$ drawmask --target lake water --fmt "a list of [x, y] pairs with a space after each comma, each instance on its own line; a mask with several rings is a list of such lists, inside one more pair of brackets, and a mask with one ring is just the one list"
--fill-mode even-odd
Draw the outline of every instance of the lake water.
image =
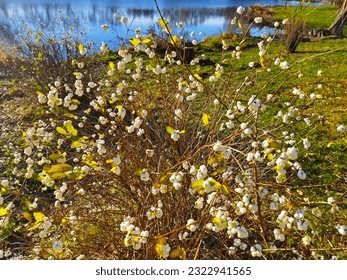
[[[14, 40], [14, 35], [19, 32], [18, 25], [21, 23], [27, 23], [30, 27], [37, 26], [41, 23], [47, 24], [57, 17], [67, 18], [76, 30], [84, 31], [88, 34], [88, 38], [98, 46], [104, 41], [111, 46], [116, 46], [119, 41], [117, 38], [126, 36], [130, 39], [134, 34], [134, 30], [139, 27], [143, 33], [158, 20], [159, 15], [156, 9], [154, 1], [150, 0], [57, 0], [53, 1], [41, 0], [14, 0], [8, 1], [0, 0], [0, 37], [3, 41], [10, 42]], [[263, 5], [284, 5], [286, 2], [294, 5], [298, 3], [294, 1], [274, 0], [263, 1], [257, 0], [247, 0], [243, 1], [239, 0], [158, 0], [158, 3], [165, 18], [172, 22], [180, 21], [184, 23], [186, 32], [195, 31], [199, 40], [206, 36], [216, 34], [227, 30], [230, 21], [236, 13], [236, 8], [241, 5], [245, 7], [258, 4]], [[129, 18], [130, 32], [118, 21], [114, 17], [115, 11], [121, 15]], [[101, 31], [101, 25], [106, 24], [111, 28], [108, 32]], [[197, 35], [201, 32], [202, 35]]]

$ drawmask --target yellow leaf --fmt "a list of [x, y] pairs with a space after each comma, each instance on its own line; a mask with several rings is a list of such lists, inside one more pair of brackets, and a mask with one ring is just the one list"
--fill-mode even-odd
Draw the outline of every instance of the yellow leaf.
[[49, 159], [53, 160], [57, 160], [62, 157], [62, 155], [60, 151], [55, 152], [57, 153], [53, 153], [49, 155]]
[[4, 208], [0, 208], [0, 217], [3, 216], [5, 216], [9, 214], [9, 211], [8, 210]]
[[169, 180], [172, 174], [168, 173], [167, 173], [163, 175], [159, 178], [159, 183], [162, 184], [166, 184]]
[[28, 221], [31, 222], [32, 220], [32, 215], [28, 212], [22, 212], [23, 217]]
[[181, 254], [181, 247], [177, 247], [177, 248], [171, 251], [170, 253], [170, 257], [172, 258], [176, 258], [180, 256]]
[[[75, 117], [76, 116], [70, 113], [64, 113], [64, 116], [69, 118], [74, 119]], [[71, 100], [75, 100], [77, 99], [73, 99]]]
[[264, 56], [261, 56], [260, 59], [260, 63], [263, 68], [267, 67], [266, 66], [265, 60]]
[[221, 188], [221, 184], [217, 181], [214, 179], [210, 180], [209, 179], [209, 183], [213, 186], [214, 186], [215, 189], [219, 190]]
[[114, 63], [111, 61], [109, 63], [109, 67], [110, 69], [114, 69], [115, 67]]
[[181, 256], [182, 260], [186, 260], [187, 259], [186, 256], [186, 252], [184, 248], [182, 248], [182, 251]]
[[79, 141], [74, 141], [71, 146], [73, 148], [78, 148], [82, 146], [83, 144]]
[[73, 170], [73, 167], [71, 165], [63, 163], [63, 164], [52, 165], [50, 169], [48, 170], [47, 171], [48, 174], [51, 174], [59, 172], [64, 172]]
[[201, 76], [198, 74], [194, 74], [194, 77], [199, 80], [202, 80]]
[[42, 52], [38, 52], [37, 60], [38, 58], [38, 60], [42, 60], [43, 57]]
[[82, 169], [74, 171], [72, 171], [67, 173], [63, 173], [65, 174], [67, 178], [72, 179], [76, 179], [80, 180], [85, 177], [85, 174], [80, 170]]
[[269, 143], [269, 147], [275, 149], [280, 149], [281, 148], [281, 144], [276, 141], [272, 141]]
[[144, 173], [143, 169], [139, 169], [135, 170], [135, 175], [140, 176]]
[[66, 174], [63, 172], [57, 172], [50, 175], [50, 177], [54, 180], [58, 180], [62, 179], [66, 177]]
[[214, 163], [218, 162], [216, 158], [217, 157], [210, 157], [208, 160], [208, 164], [211, 165], [216, 164]]
[[327, 145], [328, 149], [329, 148], [335, 143], [333, 142], [329, 142]]
[[218, 217], [214, 217], [212, 221], [214, 224], [219, 225], [221, 224], [221, 219]]
[[166, 243], [167, 238], [162, 236], [158, 236], [154, 238], [156, 239], [156, 244], [162, 244]]
[[70, 122], [66, 122], [68, 123], [64, 123], [66, 124], [64, 125], [67, 131], [73, 136], [77, 136], [78, 132], [73, 126]]
[[162, 28], [166, 28], [169, 23], [169, 21], [165, 19], [161, 18], [158, 20], [158, 22]]
[[[76, 105], [80, 105], [80, 101], [77, 99], [73, 99], [71, 100], [72, 104]], [[72, 114], [72, 116], [73, 116], [73, 115]]]
[[111, 168], [110, 171], [111, 172], [115, 174], [119, 174], [120, 170], [118, 166], [115, 166]]
[[81, 42], [78, 46], [79, 51], [83, 51], [84, 49], [84, 47], [82, 43]]
[[166, 246], [166, 242], [167, 238], [165, 237], [157, 237], [156, 244], [155, 242], [154, 249], [159, 256], [161, 257], [165, 257], [164, 253], [164, 249], [163, 251], [165, 244]]
[[[224, 173], [225, 172], [225, 168], [221, 167], [222, 168], [219, 168], [213, 172], [212, 171], [211, 176], [216, 176]], [[222, 155], [223, 157], [223, 154]]]
[[175, 129], [170, 126], [166, 126], [166, 130], [169, 134], [173, 134], [175, 130], [173, 130]]
[[185, 249], [181, 247], [178, 247], [176, 248], [170, 252], [170, 257], [172, 258], [176, 258], [181, 257], [184, 261], [186, 258], [186, 254]]
[[44, 220], [45, 216], [42, 212], [34, 212], [33, 215], [36, 222], [40, 222]]
[[141, 41], [143, 44], [151, 44], [153, 42], [152, 38], [147, 38]]
[[181, 41], [180, 37], [179, 37], [176, 35], [172, 36], [170, 39], [170, 43], [176, 46], [180, 46], [181, 45]]
[[228, 186], [223, 185], [222, 184], [221, 189], [222, 194], [227, 195], [230, 193], [227, 187]]
[[133, 37], [135, 38], [133, 38], [129, 40], [132, 45], [135, 46], [139, 45], [141, 43], [141, 39], [139, 38]]
[[66, 135], [67, 133], [67, 131], [63, 128], [59, 126], [57, 128], [56, 126], [56, 130], [59, 134]]
[[204, 191], [204, 187], [203, 186], [204, 181], [202, 178], [201, 180], [197, 180], [192, 183], [192, 189], [195, 191], [200, 192]]
[[272, 153], [268, 153], [270, 154], [267, 154], [267, 156], [270, 161], [274, 160], [274, 155]]
[[211, 116], [205, 113], [204, 115], [203, 113], [202, 119], [203, 123], [205, 126], [209, 124], [209, 120], [211, 119]]
[[240, 29], [242, 29], [242, 24], [240, 20], [237, 21], [237, 22]]
[[185, 132], [185, 130], [181, 130], [180, 132], [179, 130], [179, 134], [184, 134]]

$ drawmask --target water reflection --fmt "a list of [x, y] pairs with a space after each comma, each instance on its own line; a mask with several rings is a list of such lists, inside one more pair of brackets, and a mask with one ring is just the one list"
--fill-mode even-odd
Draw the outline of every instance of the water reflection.
[[[117, 21], [114, 17], [115, 12], [128, 17], [129, 21], [133, 20], [131, 28], [133, 30], [138, 27], [145, 31], [156, 22], [159, 17], [153, 1], [129, 0], [97, 0], [78, 1], [72, 0], [57, 0], [53, 2], [45, 0], [12, 0], [12, 1], [0, 4], [0, 35], [3, 40], [9, 42], [14, 42], [16, 36], [13, 34], [18, 34], [18, 24], [22, 22], [32, 26], [44, 23], [47, 24], [57, 17], [64, 18], [64, 21], [67, 26], [73, 24], [76, 30], [82, 30], [87, 32], [90, 39], [98, 45], [103, 41], [112, 41], [116, 44], [115, 39], [118, 37], [124, 37], [126, 33], [126, 28]], [[234, 15], [236, 11], [236, 7], [240, 5], [247, 6], [259, 3], [271, 5], [282, 4], [291, 1], [273, 0], [265, 1], [211, 0], [192, 0], [188, 1], [184, 0], [158, 0], [164, 16], [172, 22], [177, 21], [182, 21], [185, 25], [188, 31], [204, 32], [204, 36], [218, 33], [226, 30], [231, 19]], [[100, 26], [103, 24], [107, 24], [113, 27], [113, 32], [106, 33], [101, 31]], [[134, 35], [130, 33], [129, 36]]]

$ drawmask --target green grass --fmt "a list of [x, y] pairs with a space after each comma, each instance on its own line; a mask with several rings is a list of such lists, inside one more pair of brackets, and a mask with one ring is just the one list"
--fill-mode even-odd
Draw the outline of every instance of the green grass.
[[[321, 122], [313, 124], [315, 131], [308, 136], [314, 144], [312, 152], [307, 154], [305, 160], [305, 168], [312, 173], [312, 184], [328, 184], [340, 182], [344, 182], [343, 176], [347, 171], [344, 163], [347, 162], [346, 138], [336, 131], [338, 124], [346, 124], [347, 114], [347, 63], [343, 63], [347, 54], [347, 38], [339, 39], [325, 39], [313, 42], [300, 42], [296, 54], [285, 54], [284, 47], [280, 42], [274, 43], [266, 56], [268, 67], [273, 67], [273, 76], [281, 71], [273, 66], [273, 61], [278, 57], [289, 62], [296, 75], [302, 74], [302, 78], [281, 76], [283, 83], [281, 89], [277, 91], [279, 81], [270, 81], [266, 69], [257, 68], [256, 72], [257, 84], [251, 88], [252, 94], [265, 94], [276, 91], [278, 95], [278, 105], [290, 95], [293, 88], [298, 86], [308, 95], [312, 93], [323, 96], [317, 101], [313, 110], [308, 110], [307, 114], [323, 115]], [[252, 73], [248, 66], [249, 61], [259, 62], [258, 47], [248, 47], [243, 52], [242, 59], [233, 64], [229, 63], [231, 58], [230, 50], [224, 57], [224, 63], [225, 71], [229, 72], [232, 78], [230, 82], [232, 88], [240, 84], [246, 75]], [[206, 58], [215, 63], [222, 63], [222, 57], [220, 52], [206, 52]], [[200, 74], [211, 72], [213, 65], [199, 67]], [[323, 72], [322, 76], [317, 75], [318, 69]], [[265, 92], [260, 89], [267, 84]], [[298, 138], [305, 138], [305, 135], [298, 135]], [[318, 84], [322, 84], [322, 89], [318, 89]], [[272, 118], [264, 121], [271, 123]]]
[[[328, 28], [332, 24], [335, 19], [338, 12], [338, 6], [329, 5], [327, 6], [312, 6], [300, 7], [288, 6], [287, 8], [283, 7], [274, 7], [274, 14], [273, 16], [274, 20], [282, 20], [286, 18], [291, 18], [296, 16], [300, 16], [306, 23], [309, 28], [324, 28], [322, 29]], [[347, 31], [347, 27], [344, 28], [345, 32]]]

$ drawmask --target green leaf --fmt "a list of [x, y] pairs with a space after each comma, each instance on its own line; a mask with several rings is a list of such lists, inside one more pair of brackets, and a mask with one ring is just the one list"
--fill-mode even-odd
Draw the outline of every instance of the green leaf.
[[59, 134], [66, 135], [67, 133], [67, 131], [62, 127], [58, 126], [57, 128], [56, 126], [56, 130]]
[[166, 126], [166, 130], [169, 134], [173, 134], [175, 130], [175, 129], [170, 126]]

